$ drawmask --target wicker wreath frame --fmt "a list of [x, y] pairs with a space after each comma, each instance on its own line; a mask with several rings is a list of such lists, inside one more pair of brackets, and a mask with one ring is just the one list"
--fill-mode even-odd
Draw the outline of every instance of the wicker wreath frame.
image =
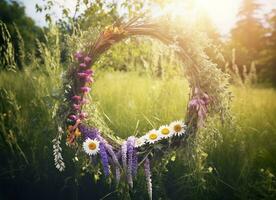
[[[135, 18], [126, 23], [118, 22], [105, 28], [94, 42], [89, 43], [81, 52], [77, 52], [74, 56], [75, 60], [66, 73], [64, 84], [65, 96], [66, 101], [61, 105], [58, 113], [61, 120], [58, 136], [53, 140], [54, 146], [55, 163], [57, 168], [61, 171], [65, 168], [61, 154], [57, 149], [59, 148], [59, 141], [64, 133], [63, 129], [67, 129], [67, 144], [72, 147], [78, 150], [83, 146], [78, 144], [88, 138], [99, 140], [100, 156], [102, 161], [102, 165], [106, 176], [113, 172], [114, 176], [119, 182], [121, 173], [125, 175], [125, 179], [129, 186], [133, 188], [133, 177], [135, 176], [138, 166], [142, 165], [144, 166], [150, 200], [152, 198], [150, 166], [150, 160], [153, 154], [164, 154], [168, 151], [175, 150], [182, 147], [187, 138], [191, 135], [195, 135], [198, 130], [203, 124], [208, 114], [217, 113], [223, 113], [225, 106], [223, 102], [224, 95], [218, 95], [223, 92], [217, 88], [218, 80], [203, 81], [204, 78], [202, 74], [207, 73], [203, 63], [197, 59], [195, 55], [188, 51], [188, 41], [175, 31], [157, 22], [148, 22], [139, 18]], [[189, 61], [190, 65], [186, 70], [185, 74], [189, 82], [190, 88], [189, 102], [187, 106], [187, 112], [185, 120], [185, 134], [175, 137], [158, 141], [158, 143], [162, 144], [162, 148], [154, 148], [154, 144], [147, 144], [143, 146], [135, 146], [136, 137], [131, 136], [126, 140], [121, 139], [102, 132], [96, 128], [86, 124], [86, 115], [82, 112], [82, 108], [85, 103], [84, 98], [91, 88], [87, 87], [93, 83], [93, 72], [91, 68], [102, 54], [103, 54], [113, 45], [132, 36], [149, 36], [157, 39], [167, 45], [173, 45], [178, 48], [175, 52], [182, 61]], [[208, 69], [211, 76], [216, 73], [224, 74], [212, 64]], [[225, 75], [222, 79], [226, 79]]]

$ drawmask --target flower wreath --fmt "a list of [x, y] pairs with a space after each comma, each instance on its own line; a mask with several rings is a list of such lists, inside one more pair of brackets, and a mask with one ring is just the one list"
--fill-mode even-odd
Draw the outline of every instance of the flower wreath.
[[[68, 70], [66, 74], [64, 83], [65, 97], [65, 101], [59, 109], [59, 117], [63, 118], [57, 136], [53, 141], [54, 154], [56, 168], [63, 172], [65, 166], [61, 154], [60, 141], [64, 132], [62, 127], [66, 127], [67, 135], [66, 143], [78, 151], [84, 152], [93, 160], [99, 157], [101, 161], [102, 166], [105, 176], [113, 175], [118, 182], [122, 173], [131, 189], [133, 186], [133, 179], [137, 172], [138, 166], [143, 165], [150, 199], [152, 199], [152, 192], [150, 162], [152, 157], [157, 153], [163, 154], [170, 150], [174, 150], [183, 146], [183, 143], [188, 136], [194, 135], [203, 124], [207, 116], [216, 113], [221, 113], [222, 119], [227, 109], [227, 104], [224, 100], [228, 94], [226, 88], [228, 84], [226, 75], [200, 51], [192, 49], [189, 38], [182, 37], [177, 31], [155, 22], [151, 23], [137, 18], [125, 23], [116, 23], [105, 28], [100, 34], [98, 38], [95, 42], [91, 43], [84, 49], [74, 54], [74, 63]], [[153, 130], [140, 137], [131, 136], [124, 140], [113, 137], [101, 131], [95, 127], [91, 127], [87, 124], [87, 120], [88, 115], [83, 111], [83, 105], [88, 103], [86, 96], [90, 91], [94, 80], [93, 78], [94, 72], [91, 68], [98, 58], [114, 44], [134, 35], [140, 35], [153, 37], [158, 39], [167, 45], [174, 45], [176, 54], [189, 66], [185, 70], [185, 74], [189, 82], [191, 91], [187, 108], [187, 113], [185, 121], [176, 121]], [[160, 148], [154, 148], [158, 143]]]

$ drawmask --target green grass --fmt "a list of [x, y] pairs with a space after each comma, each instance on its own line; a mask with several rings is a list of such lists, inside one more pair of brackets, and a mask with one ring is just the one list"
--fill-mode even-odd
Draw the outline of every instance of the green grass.
[[[232, 90], [235, 97], [232, 104], [232, 110], [234, 126], [219, 126], [216, 121], [212, 123], [217, 130], [217, 135], [209, 135], [205, 132], [199, 134], [197, 146], [198, 154], [195, 154], [195, 159], [187, 160], [179, 154], [176, 161], [168, 163], [168, 171], [163, 173], [162, 177], [153, 176], [155, 198], [160, 194], [161, 189], [166, 192], [168, 198], [175, 199], [181, 196], [187, 199], [274, 199], [276, 194], [276, 184], [275, 179], [276, 169], [276, 93], [275, 89], [255, 88], [237, 88], [233, 87]], [[30, 73], [7, 73], [1, 72], [0, 77], [1, 100], [0, 107], [0, 131], [1, 135], [0, 142], [1, 158], [0, 175], [1, 187], [16, 187], [26, 197], [33, 197], [30, 188], [38, 187], [38, 191], [46, 193], [48, 198], [54, 198], [57, 192], [64, 194], [68, 190], [64, 188], [74, 188], [68, 191], [89, 194], [89, 187], [98, 187], [99, 191], [94, 191], [94, 196], [101, 197], [112, 190], [102, 182], [95, 183], [88, 178], [77, 183], [78, 172], [76, 166], [70, 161], [74, 154], [64, 147], [64, 155], [67, 162], [67, 171], [60, 175], [54, 168], [51, 145], [51, 140], [56, 133], [55, 122], [51, 119], [55, 108], [56, 99], [54, 95], [60, 80], [57, 75], [49, 76], [40, 72]], [[176, 119], [184, 119], [189, 91], [187, 81], [177, 78], [166, 80], [155, 79], [145, 76], [140, 76], [135, 73], [104, 73], [99, 75], [93, 89], [91, 103], [97, 103], [109, 127], [118, 135], [124, 138], [133, 134], [142, 134], [151, 129]], [[154, 181], [162, 178], [163, 186], [158, 182]], [[55, 180], [55, 184], [48, 184]], [[1, 191], [2, 195], [6, 192]]]

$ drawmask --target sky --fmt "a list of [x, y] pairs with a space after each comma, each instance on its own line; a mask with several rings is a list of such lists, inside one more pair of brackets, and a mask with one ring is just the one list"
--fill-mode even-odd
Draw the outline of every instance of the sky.
[[[237, 18], [236, 16], [242, 1], [243, 0], [193, 0], [199, 13], [202, 10], [208, 14], [220, 33], [223, 35], [227, 35], [231, 29], [235, 24]], [[46, 2], [43, 0], [17, 0], [24, 4], [26, 8], [26, 13], [35, 20], [36, 23], [41, 26], [46, 25], [44, 18], [44, 14], [40, 13], [36, 13], [35, 6], [37, 4], [41, 5]], [[67, 8], [72, 9], [72, 14], [77, 0], [54, 0], [55, 4], [53, 12], [54, 18], [61, 18], [61, 11], [60, 7], [63, 6]], [[268, 13], [272, 8], [276, 9], [276, 0], [258, 0], [258, 2], [262, 4], [262, 13]], [[178, 12], [183, 13], [183, 10], [181, 10], [181, 3], [183, 3], [183, 0], [174, 0], [175, 2], [168, 5], [165, 9], [168, 12], [172, 12], [176, 13]], [[164, 10], [164, 8], [162, 9], [155, 8], [157, 15], [162, 13]]]

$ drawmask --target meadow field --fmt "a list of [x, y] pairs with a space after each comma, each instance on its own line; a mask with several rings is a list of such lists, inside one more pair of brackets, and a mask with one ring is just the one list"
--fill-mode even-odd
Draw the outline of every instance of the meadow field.
[[[233, 99], [231, 109], [232, 118], [231, 123], [220, 124], [216, 118], [209, 121], [203, 132], [198, 134], [195, 139], [196, 145], [191, 157], [187, 156], [183, 152], [179, 152], [166, 163], [166, 170], [161, 173], [155, 168], [153, 172], [153, 199], [219, 199], [276, 199], [276, 193], [276, 99], [276, 89], [246, 86], [242, 87], [232, 86]], [[0, 147], [1, 151], [0, 180], [0, 199], [27, 199], [31, 198], [44, 199], [58, 199], [62, 198], [73, 199], [118, 199], [122, 198], [113, 183], [106, 183], [103, 177], [95, 177], [91, 174], [85, 174], [77, 167], [72, 159], [74, 153], [63, 144], [63, 152], [66, 162], [66, 172], [59, 173], [55, 168], [52, 153], [52, 140], [57, 130], [53, 115], [56, 109], [58, 90], [61, 85], [59, 71], [48, 71], [38, 70], [33, 72], [27, 71], [23, 73], [5, 72], [0, 72]], [[189, 91], [186, 79], [177, 77], [169, 79], [158, 79], [132, 72], [100, 72], [96, 78], [89, 106], [94, 106], [108, 127], [117, 135], [124, 138], [130, 135], [136, 135], [143, 134], [154, 126], [158, 126], [176, 119], [183, 119], [186, 107]], [[134, 183], [138, 185], [130, 195], [134, 199], [144, 199], [142, 194], [146, 195], [140, 175]], [[216, 129], [215, 134], [208, 135], [208, 128]]]

